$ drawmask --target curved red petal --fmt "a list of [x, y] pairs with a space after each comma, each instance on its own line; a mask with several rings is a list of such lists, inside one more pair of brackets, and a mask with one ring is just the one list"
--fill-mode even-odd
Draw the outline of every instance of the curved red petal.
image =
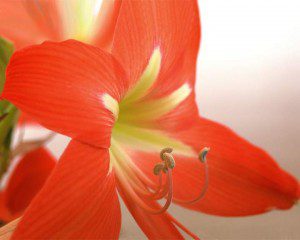
[[[156, 215], [147, 213], [146, 211], [142, 209], [131, 199], [129, 195], [126, 194], [126, 189], [122, 188], [121, 184], [118, 184], [118, 189], [120, 194], [128, 209], [141, 229], [147, 237], [149, 239], [184, 239], [183, 237], [173, 224], [168, 217], [167, 213], [164, 213]], [[148, 201], [147, 205], [148, 204], [151, 208], [158, 209], [159, 205], [155, 202]]]
[[50, 174], [56, 163], [56, 161], [52, 155], [44, 148], [39, 148], [35, 150], [26, 154], [20, 161], [14, 170], [8, 181], [8, 183], [5, 189], [5, 196], [4, 201], [10, 212], [13, 216], [13, 218], [19, 217], [27, 207], [36, 194], [38, 193], [44, 184]]
[[109, 172], [109, 157], [107, 149], [95, 148], [77, 141], [72, 140], [59, 161], [53, 173], [41, 191], [34, 200], [26, 211], [13, 236], [12, 239], [114, 239], [118, 238], [121, 221], [121, 216], [118, 198], [116, 193], [114, 173]]
[[[186, 207], [212, 214], [228, 216], [239, 216], [263, 213], [271, 210], [275, 208], [282, 209], [287, 209], [293, 206], [299, 197], [298, 193], [299, 189], [299, 183], [295, 178], [280, 168], [276, 162], [264, 151], [240, 137], [226, 127], [212, 121], [202, 118], [197, 122], [197, 126], [188, 131], [178, 134], [178, 137], [183, 141], [193, 146], [195, 150], [200, 151], [204, 147], [212, 148], [208, 155], [209, 175], [209, 182], [208, 191], [203, 200], [193, 205], [183, 205]], [[186, 159], [178, 157], [176, 162], [178, 167], [174, 173], [174, 181], [175, 187], [174, 191], [175, 197], [184, 200], [188, 200], [196, 196], [200, 191], [204, 181], [203, 173], [204, 175], [203, 165], [196, 159]]]
[[137, 1], [123, 0], [120, 9], [115, 31], [112, 49], [112, 52], [128, 71], [131, 83], [135, 83], [139, 78], [147, 65], [150, 58], [154, 50], [159, 47], [162, 57], [160, 73], [156, 82], [153, 87], [154, 95], [164, 95], [173, 91], [184, 83], [189, 82], [192, 86], [195, 80], [194, 76], [196, 64], [196, 59], [199, 45], [200, 31], [197, 1], [182, 1], [178, 0], [170, 1], [161, 0], [155, 1]]
[[127, 88], [127, 82], [123, 70], [116, 60], [109, 54], [99, 49], [77, 41], [71, 40], [59, 43], [48, 42], [19, 51], [14, 54], [7, 68], [7, 78], [2, 97], [12, 102], [22, 111], [28, 114], [35, 120], [46, 127], [55, 131], [69, 136], [73, 138], [80, 139], [95, 145], [100, 145], [105, 148], [109, 146], [111, 128], [114, 124], [115, 118], [110, 110], [105, 105], [104, 96], [109, 96], [117, 101], [119, 101]]
[[61, 30], [59, 22], [59, 16], [55, 2], [54, 0], [48, 1], [30, 1], [0, 1], [0, 35], [7, 38], [12, 41], [17, 48], [19, 48], [30, 45], [40, 43], [45, 40], [58, 40], [61, 34]]

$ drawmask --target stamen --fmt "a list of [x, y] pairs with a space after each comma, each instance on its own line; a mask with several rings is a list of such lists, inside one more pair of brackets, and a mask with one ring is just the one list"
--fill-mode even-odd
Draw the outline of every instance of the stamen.
[[169, 169], [173, 169], [175, 166], [175, 162], [173, 156], [169, 153], [164, 153], [163, 156], [162, 160], [163, 159], [165, 161], [165, 165], [166, 165], [164, 169], [164, 170]]
[[199, 159], [202, 164], [204, 164], [204, 177], [205, 177], [204, 181], [204, 185], [198, 196], [194, 199], [187, 201], [177, 200], [179, 199], [173, 200], [177, 203], [186, 204], [193, 204], [197, 202], [202, 199], [205, 195], [207, 191], [209, 183], [209, 176], [208, 165], [206, 159], [207, 154], [209, 151], [211, 149], [206, 147], [202, 149], [199, 154]]
[[138, 206], [146, 211], [151, 214], [159, 214], [165, 212], [169, 207], [172, 201], [173, 193], [172, 173], [172, 170], [169, 170], [168, 173], [168, 181], [167, 185], [169, 186], [169, 191], [168, 195], [167, 200], [163, 207], [158, 210], [150, 207], [144, 202], [144, 200], [139, 197], [130, 185], [126, 180], [126, 178], [122, 172], [119, 176], [123, 179], [120, 182], [126, 189]]
[[159, 211], [153, 212], [151, 213], [154, 214], [159, 214], [164, 212], [168, 209], [171, 204], [173, 196], [173, 186], [172, 171], [173, 170], [169, 169], [167, 171], [167, 180], [168, 184], [167, 182], [168, 190], [169, 190], [167, 200], [165, 204]]
[[[114, 139], [110, 152], [118, 176], [120, 180], [120, 184], [127, 190], [127, 192], [140, 208], [151, 214], [159, 214], [167, 211], [173, 200], [173, 183], [172, 170], [175, 166], [175, 161], [173, 155], [172, 156], [173, 149], [169, 147], [161, 150], [160, 155], [162, 162], [157, 163], [153, 169], [153, 174], [159, 177], [159, 184], [153, 186], [154, 182], [149, 179], [136, 169], [138, 169], [124, 150]], [[205, 148], [200, 151], [199, 158], [205, 169], [205, 181], [204, 186], [197, 198], [187, 201], [175, 200], [175, 202], [187, 204], [191, 204], [200, 200], [206, 193], [208, 186], [208, 167], [206, 158], [209, 148]], [[164, 205], [159, 208], [149, 206], [147, 201], [153, 201], [167, 197]], [[174, 220], [172, 220], [177, 226], [181, 228], [193, 237], [197, 238], [182, 225]], [[162, 176], [165, 172], [166, 176], [166, 183], [163, 184]], [[153, 184], [148, 185], [150, 181]]]
[[206, 147], [205, 147], [200, 151], [199, 155], [199, 159], [200, 159], [202, 163], [206, 162], [206, 157], [208, 153], [210, 150], [210, 148]]
[[[138, 205], [140, 207], [149, 213], [154, 214], [159, 214], [164, 212], [168, 209], [172, 202], [173, 196], [173, 188], [172, 169], [175, 165], [174, 157], [171, 155], [172, 149], [163, 149], [162, 154], [161, 154], [163, 162], [156, 164], [154, 168], [154, 174], [160, 176], [160, 182], [158, 187], [155, 192], [149, 192], [147, 186], [142, 184], [137, 177], [133, 171], [122, 171], [122, 162], [115, 153], [116, 153], [114, 148], [111, 152], [112, 152], [112, 156], [115, 160], [115, 166], [119, 176], [122, 180], [120, 182], [126, 189], [129, 194]], [[140, 194], [150, 200], [156, 200], [166, 196], [167, 194], [167, 199], [164, 205], [159, 209], [155, 209], [149, 206], [145, 201]], [[162, 172], [166, 173], [167, 177], [167, 182], [163, 188], [161, 178]], [[129, 167], [127, 170], [131, 170]]]
[[149, 199], [153, 199], [157, 200], [162, 198], [167, 194], [168, 190], [167, 185], [163, 186], [162, 181], [162, 172], [161, 170], [158, 174], [159, 178], [159, 182], [158, 187], [155, 189], [156, 190], [147, 196]]
[[163, 161], [164, 160], [164, 156], [162, 156], [166, 153], [172, 153], [173, 149], [169, 147], [162, 149], [160, 153], [160, 157]]
[[143, 185], [143, 189], [140, 188], [142, 187], [135, 187], [137, 186], [136, 183], [132, 182], [133, 183], [132, 185], [135, 189], [139, 195], [146, 198], [150, 200], [158, 200], [163, 198], [168, 194], [169, 190], [169, 188], [168, 184], [162, 184], [162, 174], [160, 171], [159, 176], [159, 184], [157, 188], [156, 188], [153, 193], [151, 190], [149, 190], [148, 186], [142, 183]]
[[162, 173], [160, 172], [163, 171], [164, 165], [163, 163], [160, 163], [156, 164], [153, 170], [154, 175], [158, 175]]
[[164, 163], [164, 167], [162, 169], [163, 172], [166, 173], [168, 169], [173, 169], [175, 166], [175, 162], [172, 154], [171, 154], [173, 150], [173, 149], [169, 147], [167, 148], [162, 149], [161, 153], [160, 151], [160, 156]]
[[[163, 163], [159, 163], [155, 165], [153, 171], [155, 175], [159, 175], [160, 179], [160, 183], [158, 188], [157, 188], [155, 192], [149, 195], [150, 199], [155, 200], [159, 199], [163, 197], [167, 194], [167, 200], [163, 207], [161, 209], [157, 210], [150, 210], [147, 206], [145, 209], [145, 203], [141, 202], [143, 201], [138, 201], [138, 203], [143, 203], [142, 206], [145, 210], [152, 214], [159, 214], [165, 212], [169, 207], [172, 201], [173, 197], [173, 187], [172, 170], [175, 166], [175, 162], [173, 157], [170, 153], [174, 150], [171, 148], [166, 148], [161, 151], [161, 152], [160, 156], [163, 161]], [[161, 176], [162, 172], [166, 173], [167, 175], [167, 182], [164, 188], [162, 190], [161, 185]]]
[[[166, 196], [168, 192], [168, 190], [166, 186], [162, 184], [162, 177], [159, 173], [159, 185], [157, 188], [157, 184], [154, 184], [153, 181], [148, 178], [132, 161], [129, 155], [127, 154], [119, 143], [112, 138], [112, 145], [110, 151], [112, 160], [116, 169], [120, 169], [125, 176], [130, 185], [139, 195], [148, 199], [154, 200], [160, 199]], [[154, 192], [150, 191], [149, 187], [156, 190]]]

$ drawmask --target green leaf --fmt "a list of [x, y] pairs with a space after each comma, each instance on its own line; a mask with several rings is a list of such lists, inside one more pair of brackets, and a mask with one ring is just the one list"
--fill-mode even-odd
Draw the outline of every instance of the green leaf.
[[[15, 106], [5, 101], [7, 103], [7, 107], [3, 110], [2, 108], [1, 111], [1, 116], [5, 116], [0, 120], [0, 180], [6, 171], [9, 165], [10, 159], [10, 157], [12, 134], [18, 118], [19, 112]], [[3, 102], [2, 100], [1, 103]]]
[[8, 41], [1, 37], [0, 38], [0, 92], [2, 92], [5, 81], [5, 73], [6, 67], [13, 52], [14, 51], [14, 47], [12, 43]]
[[[6, 171], [9, 165], [10, 159], [10, 148], [12, 135], [14, 127], [17, 121], [18, 115], [18, 110], [14, 105], [7, 101], [1, 99], [0, 104], [0, 179]], [[0, 37], [0, 93], [2, 92], [5, 82], [5, 73], [7, 65], [14, 50], [14, 47], [12, 43]]]

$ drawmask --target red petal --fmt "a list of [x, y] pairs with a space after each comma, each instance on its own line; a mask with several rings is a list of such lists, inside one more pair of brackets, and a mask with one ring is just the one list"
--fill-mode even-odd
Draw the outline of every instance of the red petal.
[[[274, 208], [283, 209], [287, 209], [293, 206], [299, 197], [299, 184], [296, 179], [280, 168], [272, 158], [267, 153], [246, 141], [227, 128], [217, 123], [202, 118], [198, 121], [196, 126], [187, 131], [183, 131], [173, 134], [174, 137], [194, 147], [195, 150], [199, 152], [204, 147], [210, 147], [211, 149], [207, 156], [209, 169], [209, 181], [208, 190], [203, 199], [194, 204], [181, 204], [185, 207], [211, 214], [226, 216], [239, 216], [257, 214], [269, 211]], [[174, 198], [183, 201], [189, 201], [196, 198], [202, 190], [204, 183], [204, 167], [197, 158], [186, 158], [179, 155], [175, 155], [176, 166], [173, 171], [174, 182]], [[152, 170], [158, 159], [157, 155], [138, 152], [132, 152], [132, 159], [138, 159], [134, 162], [154, 181], [157, 181]]]
[[18, 118], [18, 123], [20, 126], [29, 125], [35, 125], [37, 124], [31, 117], [24, 113], [21, 113], [19, 119]]
[[11, 220], [18, 217], [22, 215], [24, 211], [30, 203], [33, 198], [39, 191], [42, 187], [50, 174], [56, 163], [54, 157], [47, 151], [43, 148], [40, 148], [26, 154], [20, 161], [14, 170], [8, 181], [8, 183], [4, 191], [4, 204], [8, 209], [8, 210], [11, 215]]
[[11, 40], [15, 45], [18, 48], [30, 45], [41, 42], [48, 39], [57, 40], [59, 39], [61, 32], [59, 22], [58, 12], [54, 1], [0, 1], [0, 31], [1, 35]]
[[115, 31], [112, 52], [129, 72], [131, 83], [136, 82], [144, 70], [155, 48], [159, 47], [162, 55], [162, 61], [160, 74], [153, 89], [155, 95], [163, 95], [170, 92], [179, 87], [186, 82], [190, 82], [193, 86], [195, 68], [199, 42], [200, 31], [197, 1], [182, 1], [178, 0], [170, 1], [161, 0], [155, 1], [137, 1], [123, 0], [121, 6]]
[[194, 119], [198, 117], [199, 115], [198, 109], [197, 105], [195, 101], [195, 93], [193, 92], [190, 96], [171, 111], [160, 118], [158, 119], [157, 124], [156, 126], [160, 129], [164, 131], [168, 131], [173, 132], [178, 131], [192, 127], [194, 125], [195, 121]]
[[84, 139], [91, 144], [107, 147], [109, 146], [111, 128], [115, 121], [112, 113], [104, 105], [103, 96], [108, 94], [117, 101], [119, 101], [127, 88], [127, 84], [122, 68], [110, 54], [106, 53], [99, 49], [73, 40], [58, 43], [47, 42], [43, 44], [27, 48], [14, 54], [7, 69], [7, 78], [3, 93], [3, 97], [14, 103], [20, 109], [24, 112], [30, 115], [37, 121], [46, 127], [74, 138]]
[[[122, 188], [121, 184], [118, 184], [119, 193], [120, 193], [127, 207], [131, 213], [137, 223], [142, 230], [144, 232], [148, 239], [183, 239], [183, 236], [179, 232], [174, 225], [169, 219], [167, 213], [163, 213], [158, 215], [150, 214], [146, 212], [137, 205], [130, 197], [131, 196], [126, 195], [126, 190]], [[154, 202], [148, 202], [147, 204], [154, 209], [158, 209], [158, 204]]]
[[121, 221], [121, 214], [118, 199], [115, 188], [115, 179], [112, 172], [109, 173], [109, 157], [107, 149], [95, 148], [85, 144], [72, 140], [59, 161], [56, 168], [44, 187], [31, 204], [23, 217], [14, 234], [12, 239], [117, 239], [119, 234]]
[[101, 20], [97, 27], [98, 31], [94, 39], [93, 40], [93, 45], [103, 49], [110, 49], [113, 40], [114, 32], [116, 24], [119, 14], [119, 12], [122, 0], [115, 0], [113, 1], [109, 0], [107, 1], [103, 1], [101, 6], [100, 13]]
[[[179, 136], [181, 140], [192, 145], [198, 152], [204, 147], [212, 148], [208, 155], [209, 173], [210, 177], [208, 191], [203, 200], [194, 205], [185, 205], [186, 207], [212, 214], [228, 216], [238, 216], [256, 214], [269, 211], [274, 208], [287, 209], [293, 206], [298, 198], [299, 184], [296, 179], [280, 168], [272, 158], [265, 152], [237, 135], [229, 129], [217, 123], [202, 118], [198, 121], [198, 125], [194, 128], [184, 133]], [[177, 161], [176, 171], [174, 171], [175, 185], [175, 197], [185, 200], [195, 197], [203, 185], [203, 166], [195, 159], [183, 159], [178, 158]]]
[[0, 220], [4, 222], [8, 222], [12, 220], [13, 220], [13, 218], [8, 209], [4, 200], [5, 196], [4, 197], [4, 192], [0, 192]]

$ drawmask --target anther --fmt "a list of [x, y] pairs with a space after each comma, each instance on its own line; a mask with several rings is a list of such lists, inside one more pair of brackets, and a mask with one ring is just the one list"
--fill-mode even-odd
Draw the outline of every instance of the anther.
[[205, 147], [200, 151], [199, 156], [199, 158], [202, 163], [205, 163], [206, 161], [206, 157], [208, 153], [210, 150], [210, 148], [206, 147]]
[[154, 168], [153, 170], [154, 174], [155, 175], [159, 175], [163, 170], [165, 166], [163, 163], [157, 163]]
[[[208, 164], [206, 160], [206, 156], [210, 149], [206, 147], [201, 150], [199, 154], [199, 159], [204, 166], [204, 185], [200, 191], [197, 197], [188, 201], [174, 199], [173, 194], [173, 185], [172, 170], [175, 166], [175, 162], [174, 158], [172, 154], [173, 149], [168, 147], [163, 149], [160, 153], [160, 155], [162, 162], [157, 163], [153, 169], [153, 174], [159, 177], [159, 185], [155, 191], [156, 192], [151, 192], [144, 193], [144, 197], [151, 200], [156, 200], [161, 199], [165, 197], [166, 201], [164, 205], [159, 208], [161, 209], [154, 209], [149, 206], [146, 201], [141, 198], [140, 199], [140, 195], [136, 194], [134, 190], [130, 188], [131, 192], [133, 198], [137, 200], [137, 204], [146, 211], [152, 214], [160, 214], [167, 211], [172, 201], [179, 203], [188, 204], [193, 204], [198, 201], [202, 199], [205, 195], [207, 191], [209, 178], [208, 173]], [[189, 234], [189, 235], [198, 240], [197, 236], [187, 230], [178, 222], [174, 223]], [[162, 184], [162, 173], [166, 173], [166, 180], [165, 184]]]
[[175, 166], [175, 161], [172, 154], [173, 149], [169, 147], [162, 149], [160, 153], [160, 158], [161, 158], [163, 162], [155, 165], [153, 171], [155, 175], [159, 175], [161, 172], [162, 171], [165, 173], [169, 172], [168, 171], [168, 169], [173, 169]]
[[165, 167], [163, 169], [164, 172], [166, 173], [168, 169], [173, 169], [175, 166], [175, 161], [172, 154], [171, 154], [173, 150], [172, 148], [168, 147], [169, 148], [165, 148], [161, 150], [160, 155], [161, 159], [164, 161], [165, 165]]
[[170, 153], [168, 154], [172, 153], [173, 149], [171, 147], [167, 147], [167, 148], [162, 149], [160, 153], [160, 157], [163, 161], [164, 159], [164, 154], [166, 153]]
[[175, 161], [172, 155], [173, 154], [168, 153], [164, 153], [163, 156], [163, 161], [165, 162], [165, 166], [169, 169], [173, 169], [175, 166]]

